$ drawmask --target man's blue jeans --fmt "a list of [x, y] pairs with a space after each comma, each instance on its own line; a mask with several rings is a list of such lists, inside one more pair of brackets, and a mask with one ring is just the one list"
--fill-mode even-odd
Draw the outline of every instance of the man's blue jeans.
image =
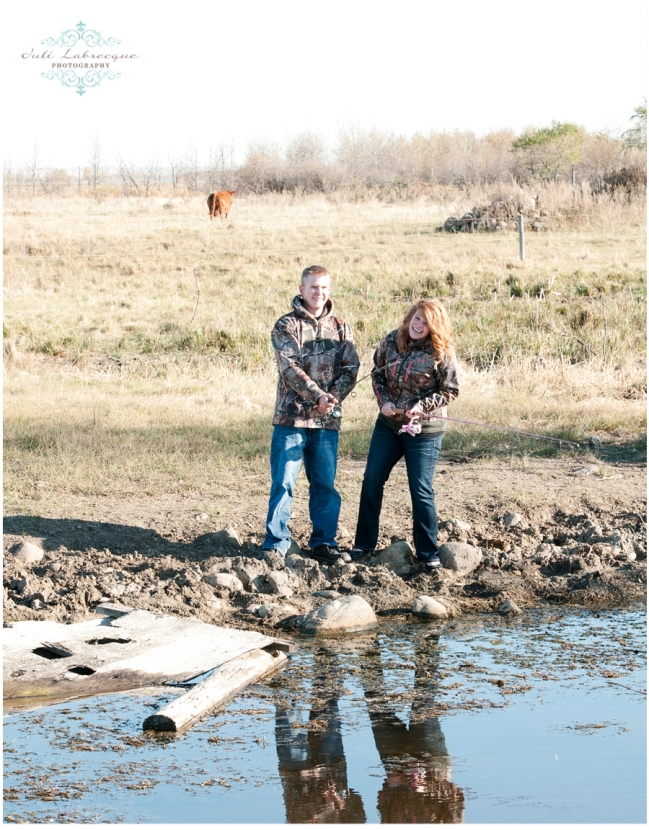
[[373, 550], [377, 545], [379, 530], [379, 521], [385, 485], [393, 468], [401, 458], [405, 457], [413, 514], [413, 537], [417, 558], [421, 561], [427, 561], [438, 555], [439, 548], [437, 542], [438, 522], [432, 481], [435, 467], [442, 443], [442, 434], [399, 435], [378, 419], [375, 426], [371, 441], [361, 493], [359, 512], [355, 541], [355, 546], [364, 550]]
[[288, 523], [290, 519], [294, 488], [302, 462], [309, 484], [309, 511], [313, 529], [308, 546], [314, 548], [324, 544], [337, 547], [335, 539], [341, 503], [341, 498], [334, 486], [337, 461], [339, 431], [322, 428], [304, 428], [275, 425], [271, 444], [270, 461], [272, 482], [263, 548], [275, 549], [286, 555], [291, 543], [291, 538]]

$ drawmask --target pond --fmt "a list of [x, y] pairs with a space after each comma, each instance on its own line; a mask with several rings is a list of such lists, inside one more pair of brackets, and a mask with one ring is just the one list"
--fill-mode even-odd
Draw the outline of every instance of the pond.
[[283, 671], [251, 687], [224, 708], [181, 735], [142, 733], [144, 718], [180, 693], [180, 688], [148, 689], [56, 704], [27, 711], [9, 710], [4, 718], [4, 821], [40, 823], [440, 823], [646, 823], [646, 613], [644, 608], [593, 612], [546, 607], [513, 619], [474, 614], [443, 623], [416, 623], [404, 617], [383, 618], [378, 631], [343, 640], [319, 641], [302, 638]]

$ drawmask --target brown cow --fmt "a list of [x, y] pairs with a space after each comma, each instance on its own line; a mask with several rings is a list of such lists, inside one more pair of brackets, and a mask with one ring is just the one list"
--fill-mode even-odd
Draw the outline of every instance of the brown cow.
[[209, 195], [207, 202], [211, 220], [216, 214], [220, 215], [222, 220], [227, 218], [232, 204], [232, 200], [237, 191], [233, 190], [231, 191], [219, 191]]

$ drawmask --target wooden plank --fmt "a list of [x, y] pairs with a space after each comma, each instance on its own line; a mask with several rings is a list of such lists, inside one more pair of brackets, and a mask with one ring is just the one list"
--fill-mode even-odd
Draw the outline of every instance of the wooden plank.
[[273, 639], [269, 646], [275, 649], [286, 653], [290, 653], [294, 651], [298, 647], [294, 641], [279, 639]]
[[73, 656], [74, 653], [69, 646], [64, 646], [58, 643], [43, 642], [42, 647], [51, 652], [55, 655], [62, 657], [68, 657]]
[[287, 659], [284, 652], [272, 649], [258, 649], [233, 659], [215, 670], [212, 675], [156, 713], [147, 717], [143, 723], [143, 730], [168, 731], [176, 732], [188, 727], [230, 699], [244, 688], [271, 672]]
[[95, 613], [105, 615], [111, 617], [120, 617], [137, 610], [133, 607], [125, 606], [117, 603], [105, 602], [95, 606]]
[[[17, 622], [3, 631], [3, 648], [4, 699], [38, 696], [81, 696], [141, 687], [170, 681], [185, 682], [246, 653], [275, 644], [275, 649], [291, 649], [291, 643], [255, 632], [214, 626], [194, 619], [174, 617], [137, 610], [117, 617], [104, 616], [73, 625], [42, 621]], [[49, 648], [54, 659], [43, 656], [42, 648]]]

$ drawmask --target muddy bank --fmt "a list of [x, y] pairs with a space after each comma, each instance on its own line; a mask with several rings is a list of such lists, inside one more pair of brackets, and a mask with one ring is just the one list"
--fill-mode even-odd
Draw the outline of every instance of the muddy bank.
[[[547, 602], [588, 606], [611, 606], [644, 599], [646, 592], [646, 518], [643, 503], [635, 502], [624, 509], [599, 505], [574, 512], [544, 506], [521, 513], [505, 513], [468, 522], [451, 518], [441, 523], [440, 542], [464, 542], [479, 551], [479, 565], [465, 575], [445, 568], [429, 575], [415, 564], [378, 564], [374, 557], [326, 566], [310, 559], [306, 549], [286, 557], [261, 552], [259, 541], [242, 527], [230, 526], [230, 532], [203, 533], [181, 542], [161, 539], [152, 531], [137, 529], [139, 545], [151, 534], [144, 550], [135, 550], [123, 527], [117, 538], [112, 524], [38, 518], [39, 534], [4, 533], [4, 621], [35, 619], [78, 621], [92, 615], [97, 604], [107, 599], [145, 610], [195, 617], [207, 622], [249, 628], [296, 628], [305, 614], [337, 596], [356, 594], [366, 599], [378, 614], [409, 613], [416, 596], [442, 597], [454, 613], [495, 612], [507, 598], [522, 608]], [[22, 559], [26, 537], [41, 546], [42, 558], [28, 564]], [[294, 535], [306, 547], [307, 524]], [[5, 531], [15, 529], [19, 516], [5, 520]], [[384, 546], [401, 537], [384, 538]]]

